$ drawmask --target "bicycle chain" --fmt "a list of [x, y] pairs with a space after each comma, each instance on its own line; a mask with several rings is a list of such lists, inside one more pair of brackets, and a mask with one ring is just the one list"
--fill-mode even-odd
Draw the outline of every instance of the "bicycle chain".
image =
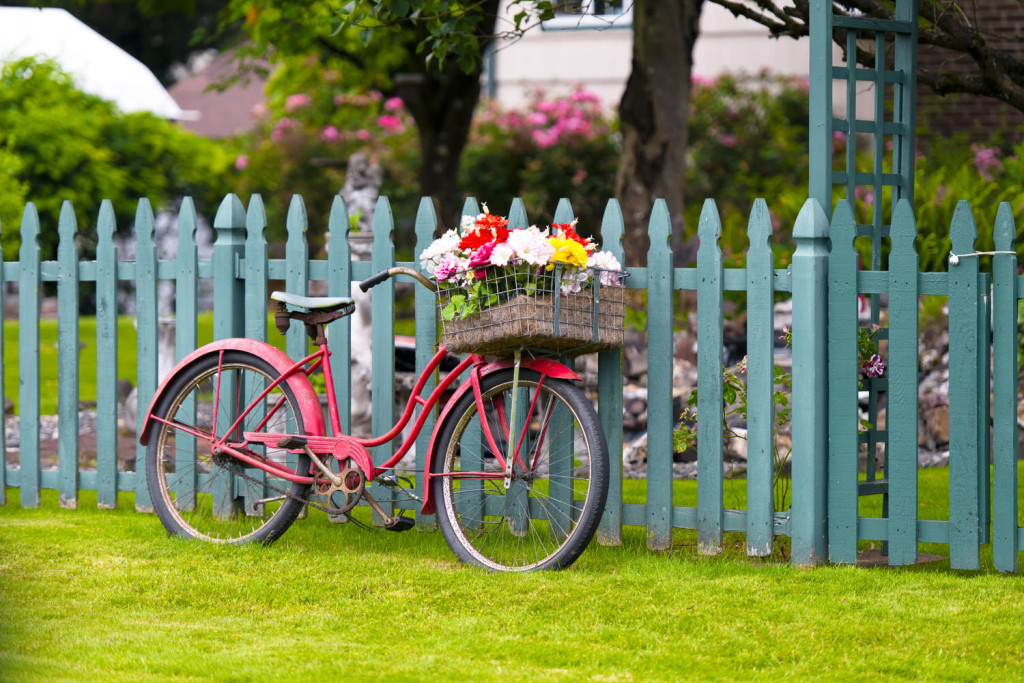
[[[244, 472], [236, 471], [214, 461], [216, 465], [235, 475], [264, 487], [291, 499], [333, 515], [344, 515], [348, 517], [348, 521], [353, 523], [358, 527], [375, 532], [384, 530], [366, 524], [352, 517], [347, 512], [353, 508], [346, 510], [328, 505], [323, 505], [295, 495], [287, 491], [278, 488], [266, 482], [245, 474]], [[393, 498], [390, 502], [394, 502]]]

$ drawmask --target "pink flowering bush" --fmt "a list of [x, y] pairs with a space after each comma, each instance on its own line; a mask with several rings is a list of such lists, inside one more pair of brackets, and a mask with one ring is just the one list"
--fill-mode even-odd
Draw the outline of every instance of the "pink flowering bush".
[[614, 195], [615, 178], [619, 157], [619, 149], [612, 112], [603, 108], [598, 97], [582, 88], [557, 96], [538, 90], [527, 104], [520, 108], [505, 108], [494, 102], [485, 103], [478, 111], [460, 169], [460, 183], [468, 195], [496, 197], [522, 197], [527, 204], [547, 212], [530, 217], [539, 222], [551, 222], [558, 198], [569, 197], [581, 225], [592, 226], [600, 225], [607, 199]]
[[508, 229], [508, 219], [490, 214], [485, 204], [483, 213], [476, 216], [463, 216], [459, 229], [449, 230], [420, 254], [421, 266], [437, 283], [448, 303], [441, 312], [445, 320], [468, 317], [486, 308], [500, 304], [519, 294], [533, 295], [537, 290], [541, 274], [559, 268], [561, 295], [567, 295], [593, 288], [595, 281], [605, 286], [622, 284], [622, 264], [609, 252], [599, 252], [592, 239], [580, 237], [575, 230], [576, 222], [569, 224], [554, 224], [544, 232], [533, 226], [526, 229]]

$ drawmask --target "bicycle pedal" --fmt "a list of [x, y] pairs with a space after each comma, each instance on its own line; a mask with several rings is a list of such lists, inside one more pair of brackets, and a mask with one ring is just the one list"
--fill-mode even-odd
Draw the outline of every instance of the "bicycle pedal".
[[388, 530], [395, 532], [400, 532], [412, 529], [415, 525], [415, 519], [410, 517], [394, 517], [392, 525], [384, 527]]

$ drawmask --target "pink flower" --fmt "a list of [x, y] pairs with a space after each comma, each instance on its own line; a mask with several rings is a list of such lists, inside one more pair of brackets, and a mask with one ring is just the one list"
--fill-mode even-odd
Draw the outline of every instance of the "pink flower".
[[280, 141], [283, 137], [285, 133], [295, 127], [294, 121], [287, 117], [282, 117], [277, 123], [271, 133], [272, 140], [276, 141]]
[[723, 146], [731, 148], [735, 146], [736, 142], [736, 137], [732, 135], [720, 135], [718, 139]]
[[369, 94], [371, 99], [376, 102], [380, 102], [383, 98], [383, 94], [378, 90], [372, 90]]
[[237, 157], [235, 164], [235, 168], [238, 170], [243, 170], [247, 167], [249, 163], [249, 156], [244, 154]]
[[384, 102], [384, 106], [385, 110], [395, 112], [399, 111], [403, 108], [404, 104], [401, 98], [397, 97], [391, 97]]
[[531, 134], [534, 141], [540, 148], [547, 148], [555, 145], [558, 141], [558, 132], [551, 130], [535, 129]]
[[885, 367], [880, 356], [877, 354], [873, 354], [868, 361], [861, 365], [861, 369], [865, 372], [866, 377], [871, 378], [881, 377], [884, 373]]
[[974, 165], [981, 175], [986, 181], [992, 181], [992, 176], [991, 171], [1001, 169], [1002, 163], [998, 157], [1001, 151], [999, 147], [995, 147], [987, 148], [975, 143], [970, 147], [974, 153]]
[[873, 205], [873, 189], [863, 186], [857, 186], [855, 190], [855, 198], [862, 201], [868, 205]]
[[547, 100], [542, 100], [537, 102], [535, 106], [538, 110], [542, 112], [549, 113], [554, 112], [557, 106], [555, 102]]
[[579, 103], [587, 102], [600, 103], [600, 99], [597, 94], [581, 88], [574, 91], [570, 96], [571, 101]]
[[538, 112], [531, 112], [526, 118], [526, 123], [530, 125], [537, 126], [543, 126], [547, 124], [548, 120], [547, 116], [545, 114]]
[[695, 74], [691, 75], [691, 84], [701, 87], [710, 87], [715, 85], [715, 79]]
[[266, 106], [262, 103], [256, 103], [251, 109], [251, 116], [254, 118], [261, 118], [266, 112]]
[[344, 105], [346, 99], [344, 94], [336, 94], [333, 98], [333, 104], [340, 107]]
[[290, 95], [286, 98], [285, 107], [285, 112], [293, 112], [311, 104], [312, 100], [309, 96], [303, 93]]
[[399, 133], [405, 130], [402, 121], [398, 117], [391, 115], [383, 115], [377, 119], [377, 124], [386, 131], [392, 133]]
[[434, 271], [434, 276], [438, 282], [443, 282], [448, 280], [454, 276], [458, 271], [460, 263], [460, 259], [453, 254], [447, 254], [442, 256]]
[[337, 128], [332, 125], [328, 125], [322, 130], [321, 135], [322, 140], [329, 142], [335, 142], [341, 139], [341, 135]]
[[469, 257], [468, 267], [474, 270], [474, 276], [478, 279], [484, 278], [486, 274], [486, 266], [490, 265], [491, 256], [496, 243], [493, 241], [485, 244], [476, 249]]
[[361, 129], [357, 131], [356, 136], [360, 141], [366, 141], [370, 140], [371, 136], [370, 132], [365, 129]]

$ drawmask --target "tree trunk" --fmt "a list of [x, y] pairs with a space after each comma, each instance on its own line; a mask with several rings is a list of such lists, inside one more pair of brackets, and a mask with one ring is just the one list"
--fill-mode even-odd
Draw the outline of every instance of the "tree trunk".
[[703, 0], [637, 0], [634, 4], [634, 35], [632, 71], [620, 104], [620, 118], [623, 140], [622, 156], [616, 186], [625, 224], [624, 242], [627, 264], [645, 266], [649, 244], [647, 230], [654, 199], [662, 198], [666, 201], [673, 225], [673, 249], [677, 264], [686, 259], [682, 252], [683, 220], [683, 189], [687, 140], [692, 49], [698, 33], [700, 12]]
[[[420, 191], [422, 195], [434, 198], [442, 226], [452, 227], [457, 225], [461, 202], [458, 189], [458, 179], [462, 153], [468, 139], [473, 115], [480, 96], [482, 65], [479, 61], [471, 73], [462, 72], [455, 59], [446, 60], [443, 69], [438, 69], [436, 63], [426, 64], [426, 52], [413, 55], [417, 70], [414, 75], [415, 87], [409, 98], [402, 97], [416, 123], [419, 132], [421, 156], [419, 175]], [[489, 36], [493, 35], [499, 0], [486, 0], [479, 9], [483, 17], [475, 31], [481, 43], [481, 55]]]

